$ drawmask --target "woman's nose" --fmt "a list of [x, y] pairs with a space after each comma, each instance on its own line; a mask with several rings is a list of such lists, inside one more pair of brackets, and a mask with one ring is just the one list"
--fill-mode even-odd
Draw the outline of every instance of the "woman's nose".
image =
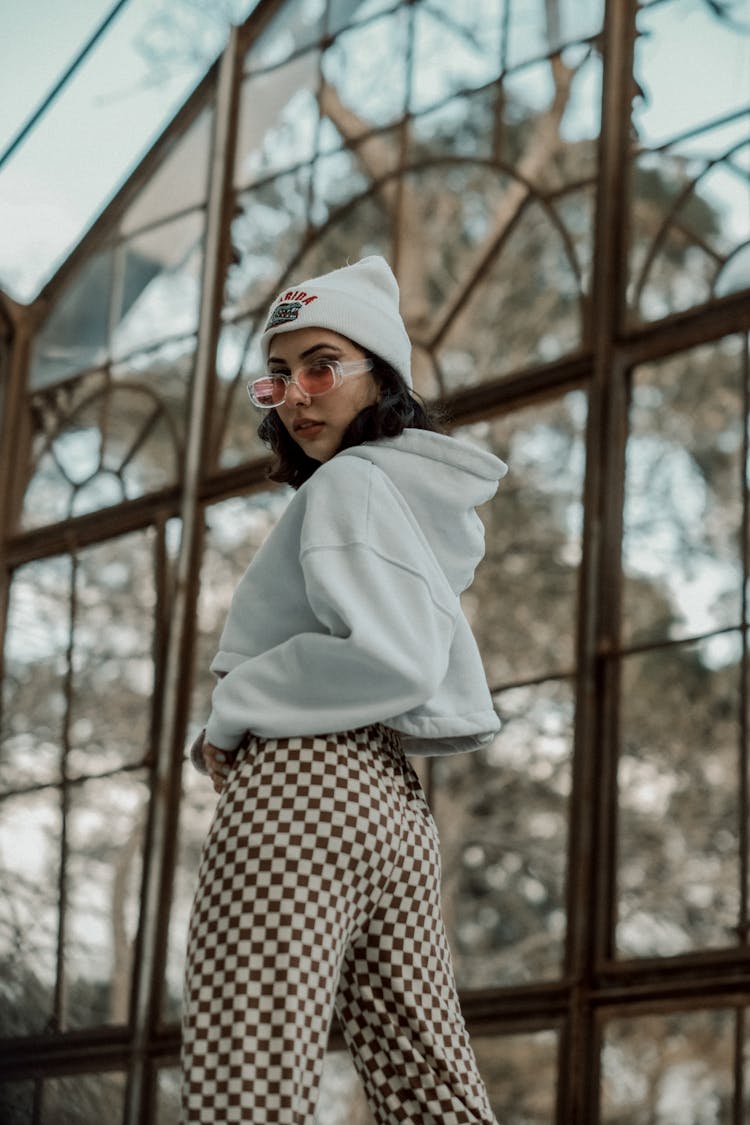
[[291, 381], [287, 384], [285, 400], [289, 405], [296, 405], [302, 402], [308, 402], [310, 397], [307, 393], [302, 390], [296, 382]]

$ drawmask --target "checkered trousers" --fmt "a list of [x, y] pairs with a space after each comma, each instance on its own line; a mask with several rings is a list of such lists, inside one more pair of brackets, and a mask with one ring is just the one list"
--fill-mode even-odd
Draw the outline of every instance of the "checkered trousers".
[[334, 1009], [378, 1125], [496, 1125], [461, 1013], [440, 904], [440, 859], [437, 829], [419, 781], [396, 732], [379, 724], [326, 736], [254, 739], [241, 751], [225, 785], [202, 856], [188, 942], [183, 1027], [183, 1125], [313, 1125], [330, 1024]]

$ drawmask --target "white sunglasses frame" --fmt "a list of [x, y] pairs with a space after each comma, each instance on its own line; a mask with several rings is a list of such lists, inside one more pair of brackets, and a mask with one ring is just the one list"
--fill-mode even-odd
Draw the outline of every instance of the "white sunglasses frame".
[[[345, 378], [359, 376], [373, 370], [375, 364], [368, 358], [345, 361], [330, 359], [322, 359], [309, 365], [310, 367], [319, 366], [327, 366], [333, 371], [334, 381], [332, 386], [325, 391], [313, 395], [302, 388], [291, 376], [277, 372], [271, 372], [246, 384], [246, 389], [252, 403], [257, 408], [261, 410], [275, 409], [286, 401], [289, 385], [294, 384], [307, 398], [318, 398], [330, 393], [340, 385]], [[281, 378], [286, 385], [285, 395], [281, 402], [268, 405], [259, 403], [253, 396], [253, 388], [256, 383], [269, 378]]]

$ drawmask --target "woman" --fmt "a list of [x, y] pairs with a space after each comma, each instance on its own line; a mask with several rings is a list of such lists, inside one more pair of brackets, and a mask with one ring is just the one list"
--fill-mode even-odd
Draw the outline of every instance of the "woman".
[[193, 762], [210, 775], [221, 798], [202, 857], [188, 945], [183, 1034], [184, 1122], [312, 1125], [334, 1009], [377, 1122], [423, 1125], [490, 1125], [495, 1122], [461, 1015], [440, 905], [440, 860], [437, 828], [408, 756], [468, 752], [491, 740], [499, 727], [475, 642], [458, 602], [484, 552], [483, 529], [474, 507], [492, 498], [507, 467], [498, 458], [443, 434], [411, 394], [410, 345], [400, 314], [398, 284], [384, 259], [375, 256], [284, 290], [273, 305], [260, 342], [267, 372], [248, 387], [255, 405], [266, 412], [258, 432], [276, 453], [275, 480], [290, 482], [297, 491], [238, 585], [211, 670], [219, 676], [205, 733], [192, 748]]

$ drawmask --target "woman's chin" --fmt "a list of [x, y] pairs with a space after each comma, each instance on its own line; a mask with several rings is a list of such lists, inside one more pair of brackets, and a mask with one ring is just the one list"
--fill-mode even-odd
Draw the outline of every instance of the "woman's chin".
[[321, 442], [314, 440], [314, 438], [300, 441], [298, 436], [295, 435], [295, 439], [300, 447], [309, 459], [322, 463], [330, 459], [337, 450], [330, 448], [330, 442], [326, 441]]

